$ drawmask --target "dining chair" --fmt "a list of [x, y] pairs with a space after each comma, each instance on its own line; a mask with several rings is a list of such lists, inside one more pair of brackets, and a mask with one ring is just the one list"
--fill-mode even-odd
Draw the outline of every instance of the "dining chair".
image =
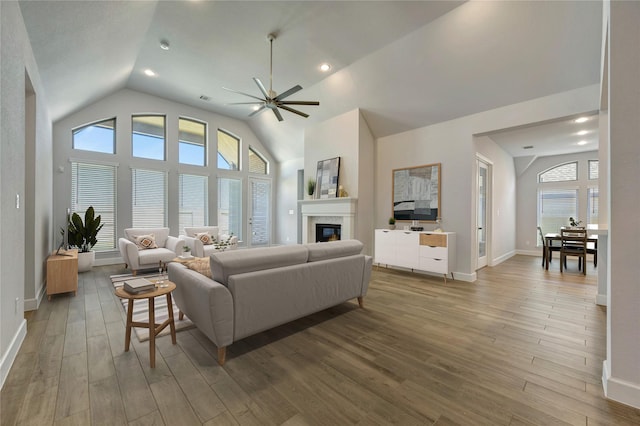
[[563, 265], [566, 269], [566, 256], [577, 256], [579, 261], [578, 263], [579, 269], [582, 267], [583, 274], [586, 274], [587, 237], [587, 233], [586, 229], [561, 229], [560, 265], [560, 272], [563, 273]]
[[555, 251], [560, 251], [561, 246], [555, 246], [550, 242], [548, 243], [544, 236], [544, 234], [540, 226], [538, 226], [537, 229], [542, 242], [542, 266], [545, 267], [545, 261], [548, 255], [548, 262], [550, 263], [552, 260], [552, 253]]

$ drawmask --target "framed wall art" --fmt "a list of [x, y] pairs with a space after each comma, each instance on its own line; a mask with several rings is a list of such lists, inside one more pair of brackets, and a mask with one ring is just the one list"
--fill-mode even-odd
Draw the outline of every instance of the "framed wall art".
[[316, 184], [315, 198], [321, 199], [330, 198], [336, 198], [338, 193], [338, 186], [340, 163], [340, 156], [326, 160], [318, 161], [317, 165]]
[[441, 163], [436, 163], [413, 167], [392, 170], [392, 188], [393, 192], [392, 203], [392, 216], [397, 220], [435, 222], [437, 218], [442, 216], [440, 195], [441, 191]]

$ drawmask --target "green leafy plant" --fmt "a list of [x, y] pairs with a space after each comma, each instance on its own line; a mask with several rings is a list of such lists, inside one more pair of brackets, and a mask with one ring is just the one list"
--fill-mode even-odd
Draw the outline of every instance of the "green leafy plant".
[[570, 226], [575, 227], [579, 226], [582, 222], [582, 221], [574, 219], [575, 218], [571, 217], [569, 218]]
[[191, 248], [190, 247], [185, 245], [184, 247], [183, 245], [183, 252], [190, 252]]
[[390, 217], [388, 221], [388, 224], [391, 225], [395, 225], [396, 221], [397, 220], [393, 217]]
[[231, 233], [226, 239], [216, 240], [215, 240], [213, 244], [215, 249], [221, 251], [225, 251], [228, 247], [232, 245], [231, 241], [233, 237], [233, 233]]
[[315, 180], [311, 179], [309, 179], [307, 183], [308, 195], [310, 195], [310, 196], [314, 194], [316, 186], [316, 184]]
[[100, 223], [101, 221], [101, 215], [95, 216], [94, 208], [91, 206], [85, 211], [84, 223], [80, 216], [77, 213], [73, 213], [68, 224], [68, 238], [69, 244], [78, 248], [83, 253], [91, 251], [97, 242], [97, 235], [104, 225]]

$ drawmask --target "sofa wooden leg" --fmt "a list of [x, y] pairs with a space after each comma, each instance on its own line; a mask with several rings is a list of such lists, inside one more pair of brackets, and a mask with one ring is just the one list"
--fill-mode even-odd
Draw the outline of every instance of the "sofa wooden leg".
[[218, 348], [218, 364], [221, 366], [223, 366], [225, 362], [226, 354], [226, 347], [220, 347], [222, 348]]
[[184, 316], [184, 313], [181, 311], [179, 311], [179, 320], [183, 320]]
[[361, 296], [359, 297], [357, 297], [358, 303], [360, 308], [364, 308], [363, 299], [363, 297]]

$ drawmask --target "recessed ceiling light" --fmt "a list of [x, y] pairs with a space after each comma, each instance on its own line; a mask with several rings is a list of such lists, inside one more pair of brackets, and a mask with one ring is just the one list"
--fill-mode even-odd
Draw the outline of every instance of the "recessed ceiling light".
[[211, 98], [209, 96], [205, 95], [200, 95], [199, 99], [203, 100], [204, 101], [210, 101]]
[[585, 135], [589, 133], [590, 132], [586, 130], [582, 130], [578, 132], [577, 131], [577, 135], [581, 136]]
[[153, 70], [149, 69], [145, 69], [144, 72], [144, 74], [150, 77], [155, 77], [157, 75]]
[[160, 45], [161, 49], [164, 50], [168, 50], [170, 49], [170, 45], [168, 41], [166, 40], [161, 40]]
[[587, 144], [588, 142], [586, 140], [582, 140], [578, 142], [577, 141], [577, 145], [578, 145], [582, 146]]
[[331, 65], [327, 63], [323, 63], [320, 67], [320, 70], [323, 72], [329, 72], [327, 71], [331, 70]]
[[589, 120], [589, 118], [587, 117], [581, 117], [573, 121], [576, 123], [583, 123]]

